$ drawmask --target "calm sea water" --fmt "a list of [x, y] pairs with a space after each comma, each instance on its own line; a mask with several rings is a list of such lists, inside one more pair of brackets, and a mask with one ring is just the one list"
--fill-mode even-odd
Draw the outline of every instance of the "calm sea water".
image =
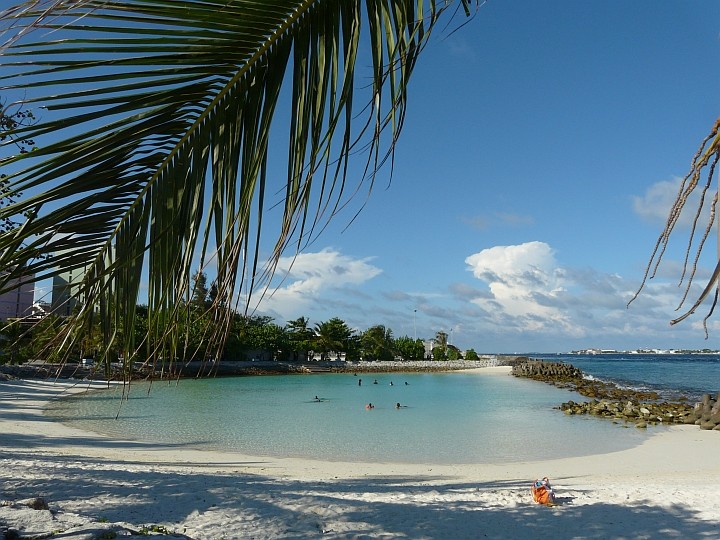
[[581, 369], [585, 375], [616, 383], [623, 387], [654, 390], [666, 399], [676, 399], [684, 396], [691, 400], [699, 400], [703, 393], [717, 394], [720, 390], [720, 355], [712, 354], [685, 355], [681, 354], [607, 354], [589, 355], [559, 354], [541, 355], [533, 354], [531, 357], [569, 363]]
[[[631, 447], [651, 436], [647, 432], [588, 417], [569, 417], [555, 409], [561, 402], [581, 398], [574, 393], [537, 382], [508, 376], [456, 372], [440, 374], [433, 373], [369, 375], [333, 374], [266, 376], [179, 381], [179, 385], [132, 383], [129, 400], [121, 402], [118, 390], [108, 390], [56, 402], [49, 413], [57, 419], [86, 429], [117, 437], [197, 448], [237, 451], [251, 455], [292, 456], [344, 461], [428, 463], [492, 463], [566, 457], [610, 452]], [[370, 401], [376, 406], [372, 411], [364, 408]]]

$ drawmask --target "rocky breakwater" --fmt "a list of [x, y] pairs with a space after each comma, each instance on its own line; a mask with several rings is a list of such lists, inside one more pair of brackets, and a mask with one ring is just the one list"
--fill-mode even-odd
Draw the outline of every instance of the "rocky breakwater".
[[519, 377], [526, 377], [569, 389], [592, 399], [587, 402], [578, 403], [570, 401], [561, 404], [559, 408], [566, 414], [587, 414], [633, 424], [639, 428], [645, 428], [649, 425], [664, 424], [695, 424], [704, 429], [715, 429], [720, 431], [720, 404], [708, 395], [704, 397], [702, 402], [693, 405], [686, 403], [662, 401], [657, 393], [620, 388], [611, 383], [584, 378], [581, 370], [570, 364], [531, 360], [513, 366], [512, 374]]
[[684, 424], [696, 424], [702, 429], [720, 431], [720, 394], [719, 392], [714, 399], [710, 394], [704, 394], [702, 400], [695, 404], [692, 411], [684, 419]]

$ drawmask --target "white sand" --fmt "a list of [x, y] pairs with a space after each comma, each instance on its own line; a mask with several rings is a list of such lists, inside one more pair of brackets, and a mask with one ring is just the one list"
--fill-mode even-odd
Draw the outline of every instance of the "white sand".
[[[638, 447], [611, 454], [537, 462], [514, 462], [511, 454], [504, 465], [417, 465], [382, 463], [347, 463], [245, 456], [165, 447], [112, 439], [48, 421], [41, 413], [46, 403], [63, 392], [87, 388], [63, 382], [21, 381], [0, 384], [0, 499], [14, 501], [40, 496], [46, 499], [52, 511], [18, 511], [18, 507], [0, 506], [0, 523], [28, 534], [52, 527], [64, 539], [99, 538], [87, 532], [91, 526], [111, 527], [114, 522], [161, 526], [194, 539], [359, 538], [447, 539], [502, 538], [649, 538], [720, 538], [720, 432], [703, 431], [693, 426], [653, 429], [657, 434]], [[528, 490], [532, 479], [550, 476], [562, 506], [548, 508], [533, 504]], [[507, 368], [484, 368], [482, 374], [507, 373]]]

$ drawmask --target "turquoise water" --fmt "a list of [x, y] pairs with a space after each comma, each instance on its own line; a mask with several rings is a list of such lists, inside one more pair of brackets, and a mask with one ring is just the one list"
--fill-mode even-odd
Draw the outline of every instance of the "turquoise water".
[[[178, 384], [154, 383], [149, 393], [147, 383], [133, 383], [128, 401], [121, 402], [118, 389], [57, 401], [49, 413], [57, 419], [85, 429], [117, 437], [166, 444], [179, 444], [194, 448], [236, 451], [252, 455], [311, 457], [324, 460], [374, 462], [441, 463], [495, 463], [576, 456], [620, 450], [639, 444], [650, 434], [589, 417], [568, 417], [555, 409], [561, 402], [581, 398], [576, 394], [541, 383], [507, 376], [489, 376], [472, 373], [453, 372], [449, 373], [387, 374], [377, 375], [327, 374], [268, 376], [194, 380], [183, 380]], [[370, 401], [376, 406], [371, 411], [364, 408]]]

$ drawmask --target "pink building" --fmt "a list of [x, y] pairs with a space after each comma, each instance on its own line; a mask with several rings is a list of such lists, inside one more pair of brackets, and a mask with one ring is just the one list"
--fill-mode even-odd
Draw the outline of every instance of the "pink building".
[[31, 310], [34, 300], [34, 283], [26, 283], [15, 289], [0, 295], [0, 321], [5, 321], [9, 319], [25, 317], [31, 315]]

